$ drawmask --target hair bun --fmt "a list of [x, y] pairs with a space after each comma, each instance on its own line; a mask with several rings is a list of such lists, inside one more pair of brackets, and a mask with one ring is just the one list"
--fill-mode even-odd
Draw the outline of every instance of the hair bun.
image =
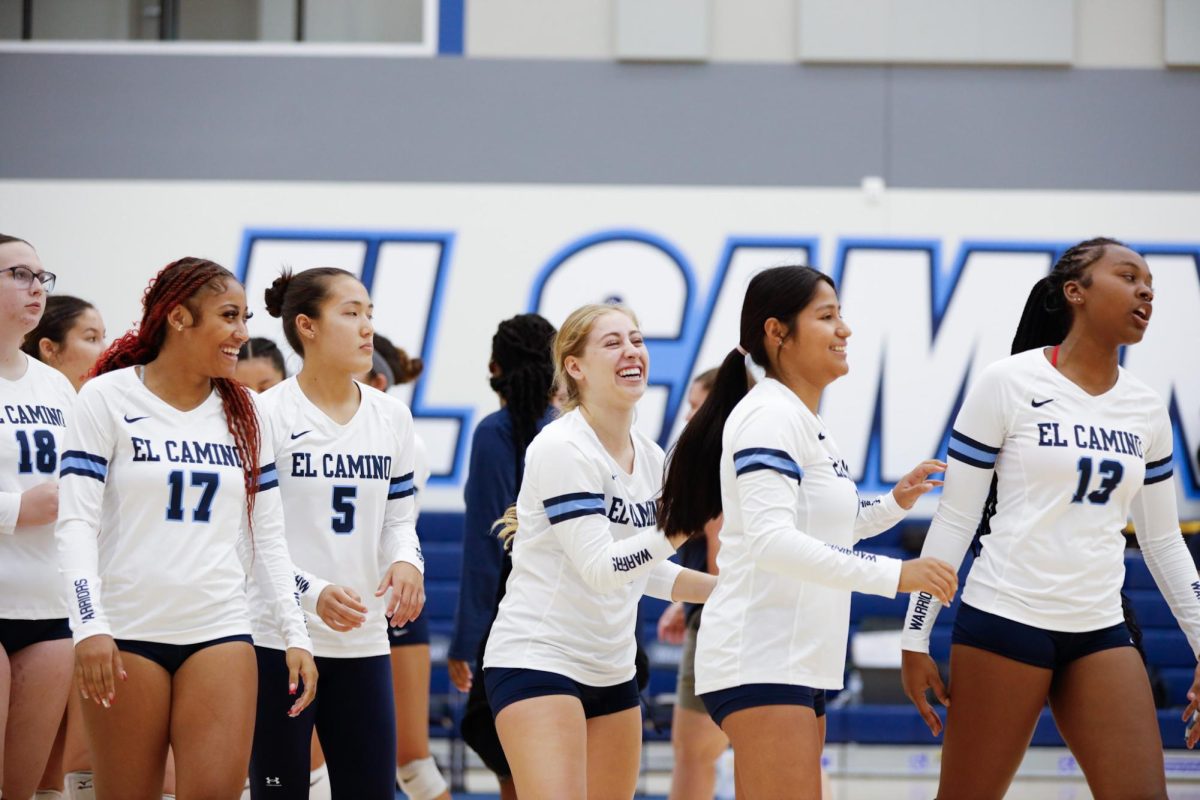
[[284, 300], [293, 275], [292, 271], [288, 268], [284, 268], [281, 273], [264, 292], [264, 300], [267, 312], [273, 317], [281, 319]]
[[409, 357], [404, 350], [397, 348], [398, 361], [397, 365], [399, 368], [396, 372], [396, 376], [397, 382], [402, 384], [410, 382], [416, 379], [423, 372], [424, 366], [423, 360], [418, 357]]

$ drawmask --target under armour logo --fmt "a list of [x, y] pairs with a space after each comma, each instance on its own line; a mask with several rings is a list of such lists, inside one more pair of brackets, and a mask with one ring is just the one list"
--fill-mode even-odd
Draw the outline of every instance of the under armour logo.
[[266, 786], [271, 787], [281, 787], [281, 779], [277, 777], [265, 777]]

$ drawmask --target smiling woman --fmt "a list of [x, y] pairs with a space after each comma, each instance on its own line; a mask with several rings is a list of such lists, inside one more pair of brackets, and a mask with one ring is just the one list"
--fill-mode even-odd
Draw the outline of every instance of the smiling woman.
[[[842, 689], [852, 590], [890, 597], [899, 592], [926, 591], [948, 599], [957, 588], [950, 566], [927, 558], [903, 562], [852, 550], [853, 545], [894, 525], [920, 496], [938, 484], [928, 477], [945, 466], [936, 460], [920, 463], [883, 498], [861, 501], [846, 464], [818, 411], [824, 388], [849, 371], [845, 350], [852, 331], [843, 319], [832, 279], [808, 266], [780, 266], [760, 272], [749, 282], [741, 310], [739, 343], [723, 360], [708, 398], [683, 431], [671, 459], [662, 494], [660, 523], [667, 534], [698, 531], [723, 512], [717, 559], [721, 580], [705, 609], [696, 644], [695, 692], [735, 749], [739, 798], [820, 797], [820, 757], [825, 735], [825, 690]], [[745, 358], [766, 370], [767, 377], [750, 389]]]
[[715, 578], [665, 561], [685, 536], [666, 537], [658, 528], [655, 501], [661, 485], [663, 450], [633, 428], [634, 410], [646, 387], [650, 359], [635, 315], [620, 305], [588, 305], [574, 311], [563, 324], [553, 344], [558, 385], [566, 391], [563, 416], [545, 426], [529, 446], [517, 505], [507, 514], [505, 533], [512, 535], [512, 571], [484, 652], [485, 689], [519, 797], [631, 797], [637, 782], [641, 723], [635, 669], [635, 621], [638, 598], [644, 593], [663, 599], [702, 602], [712, 589]]
[[[100, 799], [156, 795], [161, 791], [167, 742], [173, 746], [179, 795], [237, 796], [249, 756], [256, 684], [244, 588], [249, 564], [254, 586], [266, 596], [287, 646], [292, 688], [302, 676], [305, 691], [291, 709], [298, 714], [315, 696], [316, 672], [302, 614], [293, 599], [294, 578], [283, 534], [277, 471], [269, 441], [260, 435], [260, 421], [253, 395], [233, 379], [239, 346], [247, 340], [245, 292], [230, 272], [211, 261], [186, 257], [165, 267], [145, 290], [141, 325], [115, 342], [98, 360], [93, 377], [81, 388], [62, 461], [62, 507], [56, 536], [75, 642], [75, 680], [84, 701], [84, 721], [94, 762], [96, 794]], [[169, 455], [195, 451], [195, 444], [226, 456], [195, 463]], [[285, 693], [282, 680], [271, 691]]]

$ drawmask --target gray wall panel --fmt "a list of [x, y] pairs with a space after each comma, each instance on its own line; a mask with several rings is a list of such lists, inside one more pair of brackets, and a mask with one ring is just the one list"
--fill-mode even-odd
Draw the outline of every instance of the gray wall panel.
[[1142, 70], [950, 70], [929, 68], [894, 71], [890, 94], [892, 127], [888, 142], [889, 182], [899, 186], [960, 188], [1018, 186], [1034, 189], [1200, 190], [1200, 75]]
[[679, 65], [505, 60], [2, 53], [0, 57], [0, 178], [73, 178], [238, 179], [836, 186], [856, 186], [864, 175], [883, 175], [891, 186], [1200, 190], [1200, 73], [1133, 70], [1010, 70], [758, 65]]

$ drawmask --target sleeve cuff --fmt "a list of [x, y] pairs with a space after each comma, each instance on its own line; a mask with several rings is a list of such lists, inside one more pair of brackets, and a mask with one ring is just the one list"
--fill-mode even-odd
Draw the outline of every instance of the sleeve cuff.
[[909, 636], [902, 633], [901, 640], [901, 650], [928, 654], [930, 649], [930, 644], [929, 640], [921, 636]]
[[302, 609], [317, 616], [317, 604], [320, 596], [324, 589], [331, 585], [331, 582], [310, 574], [307, 578], [307, 588], [300, 592], [300, 602]]
[[874, 581], [870, 592], [888, 598], [894, 598], [898, 593], [898, 586], [903, 562], [899, 559], [891, 558], [880, 558], [878, 578]]
[[650, 571], [644, 594], [671, 602], [675, 583], [684, 568], [673, 562], [665, 560], [658, 564]]
[[402, 562], [410, 564], [415, 567], [423, 576], [425, 572], [424, 560], [419, 551], [406, 548], [394, 554], [390, 563], [393, 564]]
[[92, 623], [78, 629], [73, 629], [72, 633], [73, 642], [76, 645], [89, 638], [100, 635], [112, 636], [111, 632], [107, 625], [99, 623]]

